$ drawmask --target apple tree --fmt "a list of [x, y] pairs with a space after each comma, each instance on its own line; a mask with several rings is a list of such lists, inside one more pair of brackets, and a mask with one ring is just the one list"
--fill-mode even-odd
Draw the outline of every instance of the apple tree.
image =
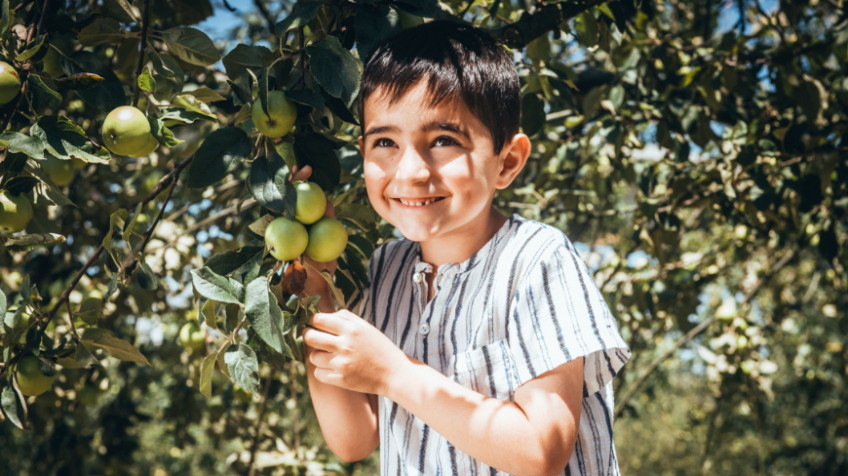
[[[610, 1], [308, 0], [294, 1], [0, 0], [0, 437], [6, 466], [21, 474], [185, 473], [374, 474], [376, 459], [346, 465], [333, 457], [321, 438], [306, 391], [300, 331], [317, 298], [302, 293], [307, 255], [318, 261], [339, 260], [331, 281], [337, 306], [345, 306], [367, 283], [366, 269], [373, 248], [396, 235], [367, 205], [356, 142], [359, 126], [356, 105], [362, 63], [381, 41], [401, 29], [435, 18], [463, 20], [486, 29], [513, 51], [522, 84], [522, 128], [535, 144], [531, 160], [515, 186], [496, 197], [499, 208], [561, 227], [578, 243], [635, 353], [617, 381], [616, 438], [623, 471], [636, 474], [677, 473], [838, 474], [845, 472], [846, 329], [846, 182], [848, 22], [843, 1]], [[217, 11], [230, 11], [241, 19], [226, 39], [213, 40], [202, 24]], [[309, 181], [293, 183], [292, 172], [310, 167]]]

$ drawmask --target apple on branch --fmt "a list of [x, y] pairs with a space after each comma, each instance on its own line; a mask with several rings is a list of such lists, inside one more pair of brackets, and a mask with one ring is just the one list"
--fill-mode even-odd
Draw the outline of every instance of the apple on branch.
[[269, 91], [267, 97], [268, 112], [263, 108], [259, 100], [255, 101], [252, 107], [251, 117], [256, 128], [264, 135], [270, 138], [279, 138], [289, 133], [292, 129], [297, 116], [297, 111], [295, 105], [286, 97], [284, 92], [280, 91]]
[[107, 148], [116, 154], [134, 157], [141, 157], [149, 154], [158, 147], [158, 142], [151, 132], [150, 124], [142, 111], [132, 106], [120, 106], [109, 113], [104, 120], [101, 133], [103, 141]]

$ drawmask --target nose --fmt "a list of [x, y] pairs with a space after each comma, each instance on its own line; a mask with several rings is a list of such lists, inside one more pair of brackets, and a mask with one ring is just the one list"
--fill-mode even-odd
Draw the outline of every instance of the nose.
[[430, 164], [426, 157], [415, 147], [410, 145], [404, 149], [397, 163], [395, 174], [395, 180], [409, 181], [411, 183], [418, 183], [425, 182], [430, 179], [431, 175]]

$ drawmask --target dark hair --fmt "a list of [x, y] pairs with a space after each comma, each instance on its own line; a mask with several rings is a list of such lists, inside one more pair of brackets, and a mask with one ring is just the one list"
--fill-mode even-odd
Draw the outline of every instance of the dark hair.
[[398, 100], [418, 81], [427, 79], [427, 91], [433, 106], [446, 99], [461, 99], [472, 114], [480, 120], [491, 133], [495, 153], [499, 153], [507, 141], [518, 132], [520, 115], [519, 80], [510, 54], [485, 32], [469, 25], [447, 21], [433, 21], [397, 33], [377, 48], [364, 68], [359, 98], [360, 119], [364, 120], [364, 105], [367, 98], [376, 91], [382, 89], [392, 103]]

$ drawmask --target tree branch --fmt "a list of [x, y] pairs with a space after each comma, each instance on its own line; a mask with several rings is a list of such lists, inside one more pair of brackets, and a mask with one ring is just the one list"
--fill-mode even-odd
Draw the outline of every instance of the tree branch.
[[138, 83], [138, 78], [142, 73], [145, 62], [145, 51], [147, 42], [149, 23], [149, 14], [150, 0], [144, 0], [142, 19], [142, 28], [139, 49], [139, 57], [136, 70], [133, 100], [131, 105], [136, 106], [140, 97], [141, 89]]
[[534, 39], [550, 31], [558, 31], [561, 23], [569, 20], [586, 11], [606, 2], [606, 0], [577, 0], [569, 2], [561, 2], [551, 5], [540, 5], [533, 14], [525, 12], [516, 22], [493, 31], [492, 35], [511, 48], [522, 48]]

